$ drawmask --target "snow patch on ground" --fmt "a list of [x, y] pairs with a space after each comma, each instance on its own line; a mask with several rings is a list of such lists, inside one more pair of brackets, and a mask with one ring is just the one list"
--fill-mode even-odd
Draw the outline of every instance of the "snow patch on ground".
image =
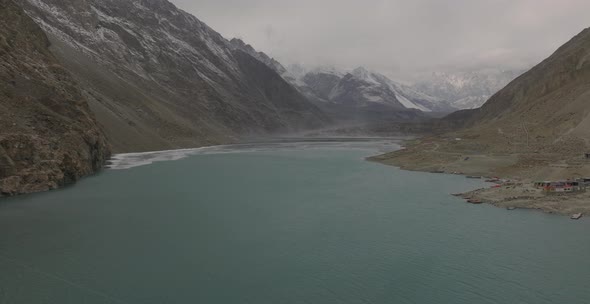
[[412, 102], [401, 94], [397, 93], [396, 96], [399, 102], [402, 103], [403, 106], [409, 109], [417, 109], [426, 112], [431, 112], [431, 110], [424, 107], [416, 104]]
[[384, 101], [382, 97], [380, 96], [370, 95], [365, 93], [364, 95], [363, 95], [365, 99], [366, 99], [370, 102], [374, 102], [383, 103]]
[[109, 162], [111, 163], [106, 168], [117, 170], [122, 170], [151, 164], [157, 162], [179, 160], [188, 157], [188, 156], [197, 154], [206, 148], [197, 148], [195, 149], [188, 149], [164, 151], [161, 151], [138, 153], [118, 154], [113, 156]]

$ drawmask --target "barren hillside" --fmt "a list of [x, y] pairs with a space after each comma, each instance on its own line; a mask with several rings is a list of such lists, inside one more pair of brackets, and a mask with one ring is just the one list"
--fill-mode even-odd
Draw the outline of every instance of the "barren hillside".
[[11, 0], [0, 0], [0, 196], [48, 190], [76, 181], [80, 177], [93, 173], [101, 168], [110, 154], [106, 140], [76, 82], [48, 50], [49, 42], [42, 30]]
[[424, 170], [436, 170], [469, 172], [480, 174], [518, 176], [531, 179], [564, 178], [590, 175], [590, 162], [585, 159], [584, 154], [590, 151], [590, 29], [586, 29], [557, 50], [554, 54], [512, 82], [496, 94], [481, 109], [462, 111], [451, 114], [434, 126], [443, 127], [453, 126], [457, 130], [417, 141], [408, 145], [408, 149], [382, 156], [379, 160], [411, 169]]

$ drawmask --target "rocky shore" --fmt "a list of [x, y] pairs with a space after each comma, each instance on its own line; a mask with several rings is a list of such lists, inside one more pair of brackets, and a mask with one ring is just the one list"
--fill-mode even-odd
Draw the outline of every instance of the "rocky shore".
[[570, 216], [574, 214], [579, 213], [590, 215], [590, 192], [585, 192], [562, 194], [546, 194], [540, 189], [533, 188], [531, 182], [512, 182], [503, 184], [496, 188], [484, 188], [461, 194], [461, 197], [467, 200], [474, 200], [493, 205], [497, 207], [504, 208], [511, 210], [518, 209], [533, 209], [540, 210], [547, 213], [552, 213]]
[[486, 178], [496, 177], [501, 181], [497, 184], [492, 184], [488, 187], [456, 195], [468, 200], [490, 204], [498, 207], [511, 209], [534, 209], [549, 213], [568, 215], [579, 213], [590, 215], [590, 192], [583, 192], [567, 194], [546, 194], [540, 189], [536, 189], [533, 185], [534, 181], [555, 180], [590, 176], [590, 162], [574, 154], [528, 153], [502, 153], [498, 151], [494, 153], [486, 153], [478, 149], [478, 145], [454, 138], [438, 138], [417, 139], [406, 142], [404, 149], [369, 158], [368, 160], [401, 168], [407, 170], [437, 173], [456, 174]]
[[57, 61], [48, 49], [50, 43], [43, 31], [11, 0], [0, 0], [0, 196], [6, 196], [50, 190], [74, 182], [82, 177], [99, 171], [110, 156], [110, 147], [75, 80]]

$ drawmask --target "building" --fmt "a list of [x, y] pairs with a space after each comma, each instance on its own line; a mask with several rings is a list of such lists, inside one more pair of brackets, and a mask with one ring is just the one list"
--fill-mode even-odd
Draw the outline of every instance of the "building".
[[590, 187], [590, 178], [582, 178], [577, 180], [582, 183], [585, 187]]
[[573, 193], [578, 192], [585, 191], [588, 184], [583, 179], [572, 181], [573, 180], [562, 181], [553, 181], [535, 182], [535, 187], [542, 190], [546, 193]]
[[550, 181], [539, 181], [534, 183], [534, 187], [538, 189], [543, 189], [548, 186], [550, 186], [552, 182]]

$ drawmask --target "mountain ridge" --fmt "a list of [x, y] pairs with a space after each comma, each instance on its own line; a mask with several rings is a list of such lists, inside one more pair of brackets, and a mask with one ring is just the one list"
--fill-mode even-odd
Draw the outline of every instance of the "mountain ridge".
[[252, 49], [241, 50], [195, 17], [181, 10], [166, 0], [63, 0], [0, 0], [0, 159], [0, 196], [51, 190], [68, 184], [102, 169], [111, 152], [136, 152], [194, 147], [235, 142], [244, 137], [301, 131], [324, 126], [330, 119], [264, 61], [266, 57]]
[[[253, 62], [227, 40], [204, 23], [165, 0], [86, 1], [82, 2], [71, 0], [18, 0], [25, 10], [47, 33], [52, 43], [52, 50], [61, 62], [84, 83], [85, 92], [97, 117], [106, 128], [107, 134], [117, 152], [132, 152], [180, 148], [233, 142], [244, 136], [259, 136], [271, 133], [294, 132], [322, 126], [328, 121], [327, 117], [296, 90], [291, 90], [278, 74], [263, 63]], [[273, 88], [258, 79], [272, 79], [271, 83], [277, 87]]]
[[455, 112], [432, 124], [429, 128], [447, 131], [435, 136], [428, 136], [410, 145], [404, 150], [381, 156], [377, 160], [415, 170], [446, 170], [478, 175], [511, 177], [516, 176], [527, 181], [576, 178], [590, 176], [590, 163], [584, 155], [590, 151], [590, 28], [587, 28], [560, 47], [546, 59], [517, 78], [491, 97], [481, 108]]
[[255, 50], [254, 47], [249, 44], [247, 44], [242, 40], [238, 38], [232, 38], [229, 43], [235, 48], [243, 51], [247, 53], [253, 57], [264, 63], [271, 68], [280, 75], [282, 75], [287, 72], [287, 69], [279, 62], [273, 58], [269, 57], [266, 53], [259, 51]]

